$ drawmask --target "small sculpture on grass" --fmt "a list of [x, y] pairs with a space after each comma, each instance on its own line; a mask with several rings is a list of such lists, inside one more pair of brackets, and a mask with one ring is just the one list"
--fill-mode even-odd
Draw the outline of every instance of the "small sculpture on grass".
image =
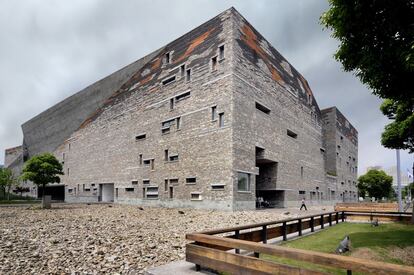
[[346, 236], [340, 243], [336, 250], [337, 255], [338, 254], [342, 254], [348, 252], [346, 251], [350, 251], [351, 243], [349, 236]]
[[38, 188], [42, 185], [42, 208], [49, 208], [45, 200], [45, 188], [47, 184], [52, 183], [60, 183], [60, 179], [59, 175], [63, 175], [63, 168], [61, 163], [57, 160], [55, 156], [49, 153], [44, 153], [33, 157], [27, 161], [23, 169], [22, 180], [28, 180], [32, 182], [38, 186]]

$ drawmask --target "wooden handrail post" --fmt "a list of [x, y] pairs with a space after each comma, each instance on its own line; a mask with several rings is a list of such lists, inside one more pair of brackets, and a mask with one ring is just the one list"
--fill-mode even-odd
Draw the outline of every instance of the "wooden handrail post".
[[329, 226], [332, 226], [332, 215], [333, 214], [329, 213]]
[[197, 272], [201, 270], [201, 266], [198, 264], [195, 265], [196, 269]]
[[287, 239], [287, 229], [286, 222], [283, 222], [282, 228], [283, 240], [284, 241], [288, 240]]
[[345, 213], [346, 212], [342, 211], [342, 222], [346, 221], [345, 220]]
[[352, 270], [347, 270], [347, 275], [352, 275]]
[[335, 220], [337, 225], [339, 221], [339, 215], [338, 217], [339, 213], [340, 212], [336, 212], [336, 217]]
[[[239, 230], [235, 230], [235, 238], [238, 239], [239, 239], [240, 231]], [[235, 251], [236, 254], [240, 254], [240, 249], [236, 248]]]
[[321, 218], [321, 229], [324, 229], [324, 216], [322, 213]]
[[267, 242], [267, 226], [265, 225], [263, 225], [262, 230], [262, 237], [261, 235], [262, 239], [262, 241], [265, 245]]
[[301, 236], [302, 236], [302, 219], [298, 219], [298, 235]]
[[310, 219], [310, 222], [311, 232], [314, 232], [314, 219], [313, 215]]

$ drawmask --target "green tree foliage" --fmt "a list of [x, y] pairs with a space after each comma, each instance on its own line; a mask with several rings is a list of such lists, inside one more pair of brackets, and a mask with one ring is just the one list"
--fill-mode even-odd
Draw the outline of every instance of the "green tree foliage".
[[17, 184], [17, 180], [13, 174], [12, 170], [8, 168], [0, 168], [0, 188], [2, 191], [4, 197], [6, 197], [6, 193], [7, 195], [7, 196], [8, 201], [10, 197], [9, 195], [12, 187]]
[[385, 100], [381, 108], [382, 112], [394, 121], [385, 127], [381, 141], [385, 147], [397, 149], [408, 149], [414, 153], [414, 94], [412, 82], [414, 78], [414, 1], [398, 0], [393, 1], [385, 0], [366, 1], [362, 0], [347, 1], [343, 0], [329, 0], [330, 9], [321, 16], [322, 24], [333, 31], [332, 36], [340, 41], [340, 45], [334, 57], [343, 65], [345, 71], [352, 71], [360, 78], [361, 82], [370, 87], [375, 95]]
[[[59, 175], [63, 175], [63, 168], [61, 163], [57, 160], [55, 156], [49, 153], [45, 153], [40, 155], [36, 155], [27, 161], [23, 169], [23, 173], [21, 177], [23, 180], [27, 180], [31, 181], [38, 186], [42, 186], [43, 193], [47, 184], [52, 183], [60, 183], [60, 179]], [[44, 197], [42, 194], [42, 198], [44, 202]]]
[[378, 170], [373, 170], [369, 170], [365, 175], [363, 175], [358, 178], [358, 188], [359, 190], [367, 193], [369, 197], [374, 197], [378, 199], [385, 197], [387, 198], [392, 197], [393, 190], [392, 185], [393, 177], [388, 175], [384, 171]]

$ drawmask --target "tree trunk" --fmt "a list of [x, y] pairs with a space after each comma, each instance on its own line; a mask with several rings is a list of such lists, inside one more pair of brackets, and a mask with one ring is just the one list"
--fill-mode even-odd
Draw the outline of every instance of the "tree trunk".
[[42, 208], [44, 209], [46, 208], [45, 195], [45, 184], [43, 184], [42, 187]]

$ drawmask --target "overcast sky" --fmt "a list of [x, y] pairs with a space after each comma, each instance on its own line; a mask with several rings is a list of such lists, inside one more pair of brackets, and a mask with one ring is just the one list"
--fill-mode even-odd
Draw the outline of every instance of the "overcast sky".
[[[385, 167], [395, 165], [395, 151], [383, 148], [380, 143], [380, 134], [388, 121], [379, 111], [380, 101], [350, 73], [343, 72], [341, 66], [332, 57], [338, 44], [318, 22], [321, 13], [328, 8], [327, 1], [307, 0], [298, 1], [280, 0], [225, 1], [221, 0], [177, 1], [138, 0], [134, 1], [79, 0], [63, 1], [46, 0], [14, 1], [2, 0], [0, 11], [0, 148], [0, 164], [4, 162], [4, 149], [22, 144], [22, 133], [20, 125], [42, 111], [85, 87], [177, 38], [228, 8], [233, 6], [307, 79], [321, 108], [336, 105], [359, 131], [359, 173], [364, 173], [367, 166], [378, 165]], [[402, 171], [412, 167], [414, 156], [402, 151]]]

